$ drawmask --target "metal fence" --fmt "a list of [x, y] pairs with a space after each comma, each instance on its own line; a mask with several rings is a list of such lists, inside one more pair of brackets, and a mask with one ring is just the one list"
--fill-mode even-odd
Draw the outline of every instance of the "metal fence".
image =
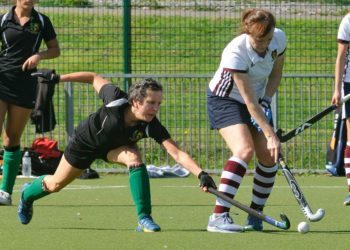
[[[61, 73], [70, 71], [87, 70], [95, 71], [102, 74], [124, 73], [139, 74], [211, 74], [215, 71], [220, 59], [221, 52], [227, 43], [240, 32], [240, 18], [244, 9], [255, 7], [269, 9], [277, 17], [277, 26], [286, 32], [288, 40], [287, 58], [285, 68], [285, 74], [333, 74], [336, 51], [336, 39], [337, 29], [342, 16], [349, 11], [350, 0], [290, 1], [239, 1], [221, 0], [171, 1], [151, 0], [97, 1], [41, 0], [36, 8], [50, 17], [57, 32], [62, 52], [62, 56], [56, 59], [43, 62], [43, 66], [53, 67]], [[0, 6], [0, 11], [4, 12], [8, 10], [12, 1], [6, 0], [7, 5]], [[74, 7], [63, 7], [66, 2], [78, 4]], [[90, 8], [80, 8], [79, 3]], [[92, 2], [88, 6], [85, 2]]]
[[[152, 76], [164, 85], [164, 100], [159, 115], [159, 119], [169, 130], [174, 140], [197, 161], [204, 168], [212, 172], [218, 172], [231, 154], [218, 132], [210, 129], [206, 109], [206, 89], [211, 75], [170, 75], [105, 75], [122, 88], [125, 77], [135, 81], [141, 78]], [[275, 97], [275, 126], [287, 132], [299, 125], [315, 114], [319, 112], [329, 105], [332, 92], [330, 87], [333, 83], [333, 76], [295, 75], [284, 75], [278, 94]], [[44, 135], [57, 139], [62, 150], [67, 143], [68, 136], [76, 125], [99, 107], [102, 103], [90, 84], [79, 83], [66, 83], [56, 87], [55, 104], [57, 120], [61, 121], [52, 133]], [[332, 130], [333, 122], [333, 117], [330, 115], [283, 145], [283, 152], [292, 169], [299, 172], [325, 172], [325, 158], [326, 146]], [[150, 139], [144, 139], [139, 144], [146, 164], [163, 165], [171, 165], [176, 164], [159, 145]], [[93, 167], [102, 171], [113, 172], [126, 170], [121, 166], [107, 164], [101, 161], [96, 161]], [[23, 141], [23, 145], [30, 145], [32, 138], [42, 135], [35, 135], [33, 126], [28, 125]], [[254, 162], [249, 167], [252, 169]]]
[[[107, 77], [124, 89], [130, 83], [145, 75], [159, 79], [165, 85], [165, 98], [160, 117], [178, 143], [206, 168], [211, 170], [220, 169], [230, 154], [216, 132], [209, 129], [206, 115], [205, 98], [205, 91], [210, 78], [217, 68], [223, 48], [239, 31], [240, 17], [244, 9], [255, 7], [268, 9], [277, 17], [277, 26], [287, 33], [288, 43], [283, 82], [278, 94], [278, 126], [287, 131], [308, 117], [329, 104], [332, 92], [334, 64], [337, 50], [336, 36], [341, 17], [350, 10], [350, 0], [297, 1], [293, 2], [281, 1], [236, 1], [222, 0], [170, 1], [152, 0], [122, 1], [102, 0], [98, 1], [40, 0], [36, 9], [48, 15], [52, 21], [56, 30], [62, 51], [60, 58], [41, 62], [42, 67], [55, 68], [58, 73], [65, 73], [75, 71], [94, 71]], [[296, 170], [324, 170], [325, 147], [332, 125], [332, 117], [328, 116], [311, 129], [284, 145], [284, 149], [287, 159]], [[98, 107], [101, 103], [88, 85], [72, 84], [72, 99], [67, 97], [62, 84], [56, 88], [55, 103], [56, 116], [59, 123], [50, 136], [59, 141], [60, 147], [64, 147], [68, 141], [66, 123], [75, 125]], [[159, 147], [149, 140], [145, 140], [142, 144], [146, 163], [171, 164], [170, 159]], [[30, 146], [35, 136], [33, 126], [29, 124], [21, 142], [23, 146]], [[12, 1], [4, 0], [0, 10], [3, 13], [9, 9]], [[95, 168], [119, 168], [98, 162]], [[82, 3], [72, 7], [71, 3]]]

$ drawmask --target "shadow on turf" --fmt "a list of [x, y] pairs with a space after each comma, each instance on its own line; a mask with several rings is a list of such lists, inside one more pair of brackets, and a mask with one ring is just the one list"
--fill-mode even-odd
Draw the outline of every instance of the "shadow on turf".
[[[68, 230], [87, 230], [92, 231], [90, 230], [103, 231], [130, 231], [130, 232], [134, 231], [138, 233], [134, 227], [133, 229], [127, 228], [106, 228], [80, 227], [60, 227], [58, 228], [48, 228], [46, 229], [53, 230], [61, 229]], [[162, 229], [161, 233], [162, 232], [198, 232], [202, 233], [203, 232], [207, 232], [206, 229]]]
[[[99, 231], [117, 231], [130, 232], [134, 232], [138, 233], [135, 228], [107, 228], [85, 227], [58, 227], [56, 228], [47, 228], [45, 229], [54, 230], [60, 229], [67, 230], [81, 230], [92, 231], [90, 230]], [[238, 233], [236, 234], [251, 234], [253, 233], [266, 234], [287, 235], [291, 233], [298, 234], [300, 234], [296, 231], [291, 231], [269, 230], [265, 230], [262, 232], [258, 232], [254, 231]], [[169, 228], [165, 229], [161, 229], [163, 230], [161, 232], [165, 233], [170, 232], [183, 232], [200, 233], [207, 232], [207, 230], [205, 229], [174, 229]], [[323, 233], [338, 234], [346, 234], [350, 233], [350, 231], [312, 231], [309, 233], [320, 233], [325, 234]], [[222, 234], [225, 235], [232, 235], [230, 234]]]

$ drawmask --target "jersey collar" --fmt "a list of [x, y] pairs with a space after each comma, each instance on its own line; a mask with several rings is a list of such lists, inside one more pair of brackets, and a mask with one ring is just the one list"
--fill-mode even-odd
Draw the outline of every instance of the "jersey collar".
[[[5, 18], [5, 22], [12, 21], [13, 19], [14, 13], [14, 9], [15, 11], [16, 6], [12, 6], [9, 12], [8, 13], [7, 17]], [[38, 13], [34, 8], [33, 6], [31, 17], [31, 19], [36, 18], [34, 19], [39, 19]]]
[[246, 34], [246, 47], [248, 55], [251, 60], [253, 64], [256, 64], [257, 62], [264, 61], [266, 57], [270, 56], [269, 55], [270, 47], [270, 45], [268, 46], [267, 51], [265, 57], [263, 57], [259, 56], [253, 48], [249, 41], [249, 36], [250, 35]]

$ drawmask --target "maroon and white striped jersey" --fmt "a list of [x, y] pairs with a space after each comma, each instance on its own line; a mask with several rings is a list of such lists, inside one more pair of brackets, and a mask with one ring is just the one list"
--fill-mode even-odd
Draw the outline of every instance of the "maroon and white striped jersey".
[[209, 83], [209, 87], [215, 96], [230, 97], [242, 103], [245, 103], [237, 87], [234, 82], [232, 75], [236, 72], [244, 73], [248, 74], [249, 81], [255, 91], [257, 97], [263, 97], [268, 78], [272, 70], [275, 61], [277, 57], [283, 54], [286, 48], [287, 40], [285, 34], [282, 30], [275, 28], [273, 37], [268, 47], [267, 52], [264, 57], [259, 56], [252, 47], [249, 41], [249, 35], [243, 34], [236, 37], [227, 45], [222, 54], [220, 65], [214, 76]]

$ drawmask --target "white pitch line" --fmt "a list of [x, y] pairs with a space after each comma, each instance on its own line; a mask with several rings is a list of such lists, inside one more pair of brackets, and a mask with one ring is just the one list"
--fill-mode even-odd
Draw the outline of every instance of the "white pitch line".
[[[90, 185], [69, 185], [62, 190], [89, 190], [106, 189], [114, 189], [125, 188], [129, 186], [113, 186], [115, 185], [108, 186]], [[19, 189], [16, 188], [14, 191], [15, 192], [19, 192], [21, 189], [21, 187], [18, 187]]]
[[100, 186], [96, 185], [92, 186], [88, 185], [69, 185], [63, 189], [68, 190], [77, 190], [94, 189], [114, 189], [121, 188], [125, 188], [128, 186]]
[[[87, 190], [108, 189], [117, 189], [128, 188], [128, 186], [122, 185], [108, 185], [104, 186], [96, 185], [69, 185], [62, 190]], [[315, 186], [312, 185], [308, 186], [302, 186], [302, 189], [344, 189], [344, 186]], [[199, 188], [198, 186], [194, 185], [163, 185], [162, 188]], [[289, 189], [290, 187], [286, 185], [287, 186], [274, 186], [274, 188], [280, 188], [284, 189], [287, 188]], [[14, 192], [18, 192], [22, 189], [21, 188], [20, 186], [16, 186]], [[242, 188], [252, 188], [252, 186], [247, 185], [243, 185], [239, 187]]]
[[[344, 189], [344, 187], [345, 187], [346, 190], [346, 186], [313, 186], [312, 185], [310, 186], [302, 186], [302, 189], [306, 188], [313, 189]], [[198, 186], [191, 186], [187, 185], [179, 186], [169, 185], [167, 186], [163, 186], [161, 187], [170, 188], [198, 188]], [[274, 186], [274, 188], [291, 188], [287, 185], [285, 186]], [[252, 188], [252, 186], [244, 185], [243, 185], [239, 187], [242, 188]]]

